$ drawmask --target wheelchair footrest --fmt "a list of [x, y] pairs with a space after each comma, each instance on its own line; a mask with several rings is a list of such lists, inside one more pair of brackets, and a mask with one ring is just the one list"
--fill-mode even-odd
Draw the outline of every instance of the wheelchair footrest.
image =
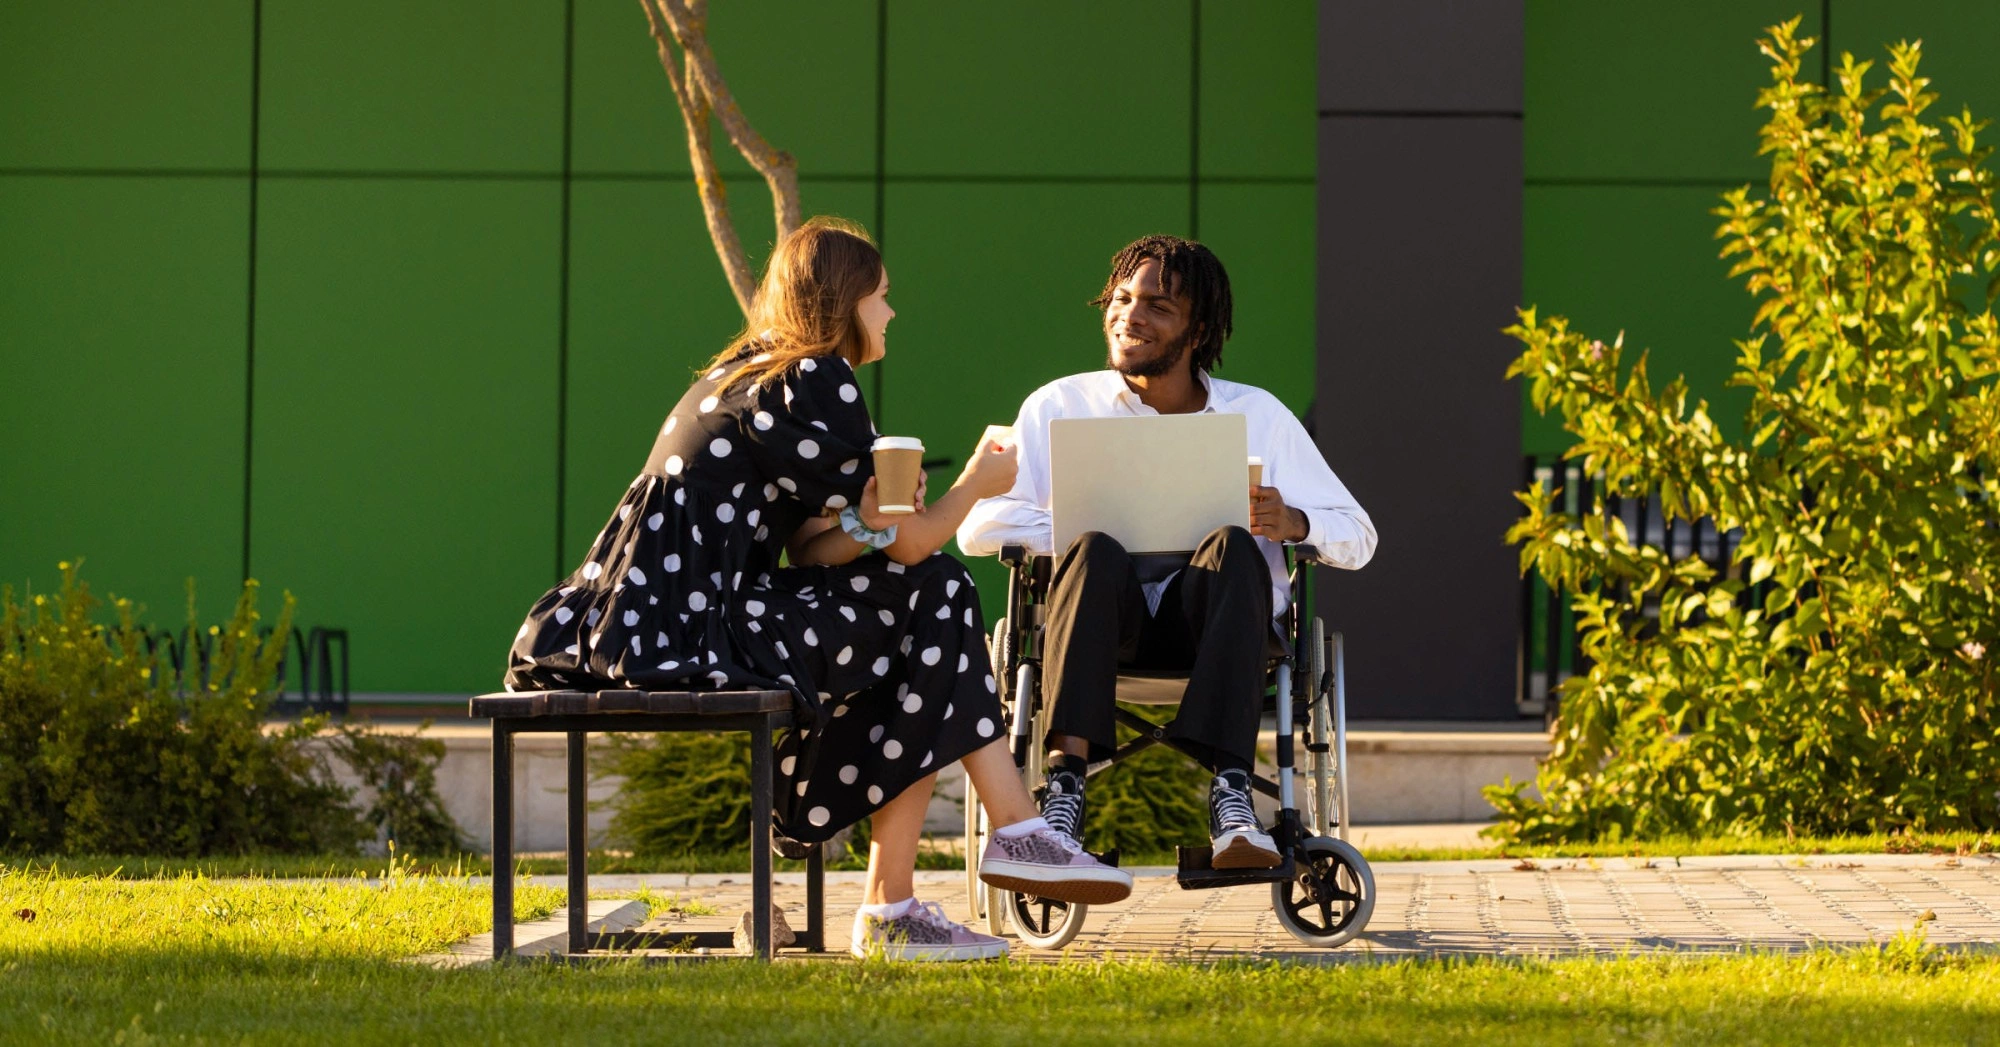
[[1193, 890], [1288, 881], [1294, 877], [1296, 869], [1293, 859], [1288, 856], [1278, 866], [1265, 869], [1216, 869], [1212, 867], [1212, 849], [1207, 846], [1177, 848], [1178, 867], [1176, 877], [1177, 883], [1182, 889]]

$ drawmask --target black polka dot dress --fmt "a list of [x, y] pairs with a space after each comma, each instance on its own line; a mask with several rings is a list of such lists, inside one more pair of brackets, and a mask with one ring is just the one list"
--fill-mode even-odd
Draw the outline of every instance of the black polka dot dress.
[[871, 813], [907, 786], [1000, 736], [1001, 714], [973, 584], [962, 563], [941, 553], [908, 568], [874, 552], [842, 566], [781, 567], [784, 542], [808, 518], [858, 502], [873, 465], [869, 449], [875, 434], [849, 364], [832, 356], [800, 361], [782, 375], [718, 392], [722, 368], [697, 379], [665, 422], [651, 454], [579, 568], [534, 604], [513, 645], [505, 680], [508, 690], [689, 689], [791, 689], [805, 724], [779, 741], [778, 815], [783, 833], [814, 842]]

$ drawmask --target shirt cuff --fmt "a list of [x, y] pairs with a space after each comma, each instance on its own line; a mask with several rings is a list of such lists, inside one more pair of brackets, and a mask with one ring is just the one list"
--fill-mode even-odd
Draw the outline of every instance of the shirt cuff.
[[1325, 521], [1321, 518], [1320, 514], [1312, 510], [1302, 508], [1301, 511], [1308, 521], [1308, 528], [1306, 536], [1299, 544], [1311, 546], [1323, 553], [1327, 538], [1327, 530]]

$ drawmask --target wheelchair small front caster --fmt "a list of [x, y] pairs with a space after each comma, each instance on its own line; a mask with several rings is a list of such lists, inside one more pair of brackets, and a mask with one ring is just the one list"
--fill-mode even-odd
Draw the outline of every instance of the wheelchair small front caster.
[[1332, 949], [1353, 940], [1366, 928], [1375, 903], [1376, 890], [1372, 872], [1358, 850], [1346, 842], [1332, 837], [1316, 836], [1303, 840], [1296, 863], [1297, 871], [1292, 879], [1272, 884], [1273, 902], [1276, 915], [1287, 931], [1304, 944]]

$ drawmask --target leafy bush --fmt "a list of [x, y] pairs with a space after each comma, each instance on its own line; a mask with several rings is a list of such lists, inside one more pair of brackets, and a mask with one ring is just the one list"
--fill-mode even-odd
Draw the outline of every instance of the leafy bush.
[[443, 741], [418, 734], [392, 734], [344, 724], [337, 726], [330, 740], [332, 753], [357, 776], [371, 797], [360, 817], [377, 838], [391, 842], [405, 854], [446, 855], [458, 853], [463, 845], [457, 824], [446, 811], [437, 788], [436, 770], [447, 750]]
[[[614, 812], [607, 834], [609, 844], [648, 856], [739, 854], [747, 848], [751, 808], [750, 739], [746, 733], [673, 732], [636, 735], [612, 735], [603, 773], [624, 778], [617, 795], [608, 801]], [[836, 839], [828, 854], [830, 858], [867, 854], [868, 822], [864, 820]]]
[[[260, 630], [256, 582], [247, 582], [226, 625], [198, 628], [190, 591], [189, 630], [211, 637], [213, 652], [203, 667], [176, 673], [164, 651], [153, 650], [129, 600], [113, 599], [111, 624], [97, 621], [101, 603], [65, 562], [60, 590], [16, 602], [11, 588], [0, 588], [0, 853], [55, 855], [101, 854], [200, 856], [257, 852], [350, 853], [372, 835], [361, 814], [349, 807], [350, 793], [333, 781], [315, 739], [326, 720], [312, 717], [269, 730], [267, 716], [294, 606], [290, 597], [269, 633]], [[404, 752], [357, 729], [342, 727], [332, 744], [379, 793], [368, 823], [418, 827], [435, 842], [441, 809], [415, 811], [436, 798], [432, 776], [439, 751], [419, 747]]]
[[[1771, 29], [1761, 46], [1774, 64], [1762, 150], [1773, 162], [1768, 192], [1726, 194], [1718, 238], [1759, 302], [1732, 381], [1752, 394], [1741, 439], [1726, 438], [1679, 378], [1654, 392], [1642, 357], [1627, 367], [1621, 340], [1608, 346], [1527, 309], [1510, 332], [1526, 346], [1509, 375], [1525, 375], [1537, 410], [1560, 410], [1587, 472], [1602, 472], [1598, 502], [1580, 516], [1559, 512], [1539, 484], [1521, 496], [1528, 512], [1509, 537], [1522, 545], [1522, 565], [1572, 593], [1588, 672], [1564, 683], [1552, 754], [1537, 773], [1538, 798], [1512, 783], [1490, 789], [1504, 838], [1533, 842], [1721, 833], [1843, 833], [1988, 829], [2000, 824], [2000, 730], [1990, 649], [2000, 658], [2000, 525], [1993, 500], [2000, 495], [2000, 329], [1991, 310], [2000, 246], [1993, 177], [1969, 113], [1934, 124], [1917, 44], [1892, 46], [1887, 89], [1867, 86], [1868, 64], [1843, 55], [1832, 92], [1800, 74], [1811, 41], [1796, 38], [1797, 20]], [[1742, 536], [1725, 572], [1639, 544], [1600, 499], [1653, 492], [1669, 519], [1707, 519]]]
[[639, 854], [662, 855], [740, 851], [747, 846], [750, 815], [750, 739], [742, 733], [713, 734], [693, 732], [611, 736], [611, 755], [603, 764], [605, 773], [625, 779], [613, 803], [614, 813], [608, 829], [609, 842]]
[[[1096, 852], [1116, 848], [1128, 855], [1171, 854], [1176, 846], [1205, 843], [1209, 835], [1207, 803], [1209, 772], [1180, 753], [1164, 746], [1154, 746], [1095, 776], [1088, 785], [1085, 833], [1087, 845]], [[1157, 719], [1163, 711], [1157, 707], [1125, 706], [1128, 710], [1148, 719]], [[1120, 744], [1129, 739], [1129, 732], [1121, 731]]]

